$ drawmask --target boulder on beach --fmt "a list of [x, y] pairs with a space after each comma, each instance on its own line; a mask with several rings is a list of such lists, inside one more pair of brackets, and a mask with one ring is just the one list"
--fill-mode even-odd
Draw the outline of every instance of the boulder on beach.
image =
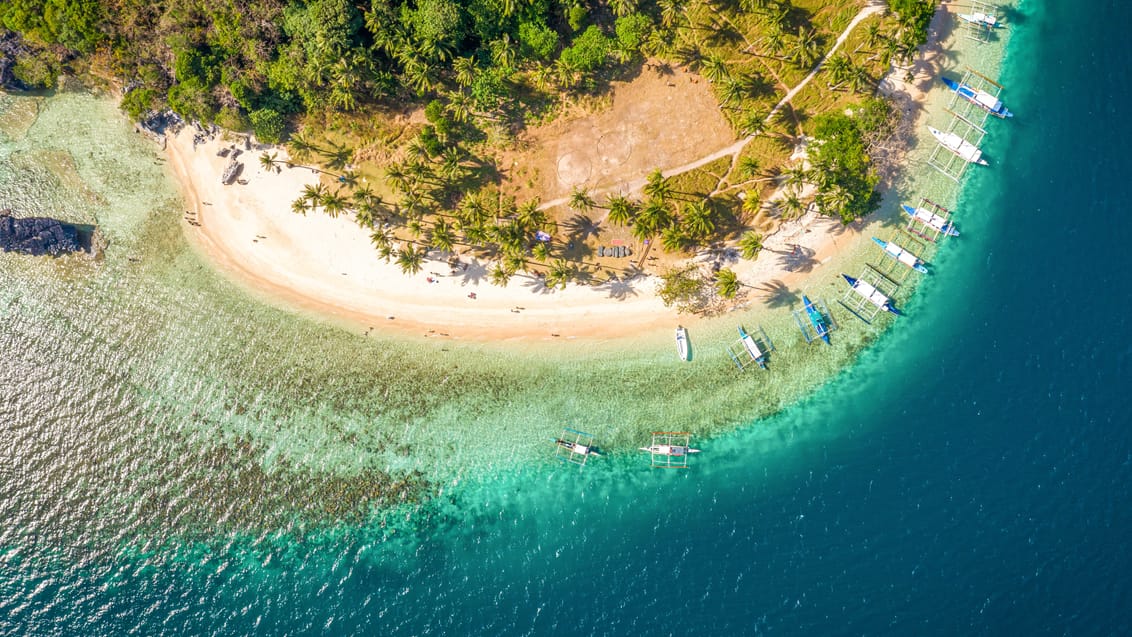
[[46, 255], [57, 256], [82, 250], [77, 227], [54, 219], [43, 217], [18, 218], [13, 216], [10, 210], [0, 210], [0, 250], [7, 252], [15, 252], [38, 256]]

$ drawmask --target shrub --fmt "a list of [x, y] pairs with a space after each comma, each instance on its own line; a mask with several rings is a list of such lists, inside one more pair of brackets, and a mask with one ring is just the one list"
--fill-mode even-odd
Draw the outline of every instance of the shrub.
[[259, 141], [272, 144], [280, 143], [286, 131], [286, 121], [281, 113], [272, 109], [262, 108], [251, 112], [250, 117], [254, 134]]

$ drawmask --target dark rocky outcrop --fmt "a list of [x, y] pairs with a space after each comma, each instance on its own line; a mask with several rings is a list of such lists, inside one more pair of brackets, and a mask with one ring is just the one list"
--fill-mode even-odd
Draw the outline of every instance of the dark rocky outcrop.
[[16, 252], [33, 255], [45, 255], [58, 256], [84, 250], [77, 227], [51, 218], [41, 217], [18, 218], [13, 216], [10, 210], [0, 210], [0, 250], [7, 252]]

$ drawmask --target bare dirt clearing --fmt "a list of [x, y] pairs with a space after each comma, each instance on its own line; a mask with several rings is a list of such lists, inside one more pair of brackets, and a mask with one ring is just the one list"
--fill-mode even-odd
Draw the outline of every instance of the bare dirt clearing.
[[633, 81], [613, 84], [612, 105], [601, 112], [577, 117], [564, 116], [545, 126], [531, 129], [522, 136], [519, 146], [525, 150], [505, 158], [502, 166], [523, 196], [536, 196], [545, 201], [567, 196], [576, 185], [592, 189], [606, 189], [631, 180], [639, 180], [653, 169], [674, 166], [696, 160], [707, 149], [720, 148], [736, 138], [725, 119], [707, 81], [695, 74], [674, 68], [662, 73], [649, 66]]

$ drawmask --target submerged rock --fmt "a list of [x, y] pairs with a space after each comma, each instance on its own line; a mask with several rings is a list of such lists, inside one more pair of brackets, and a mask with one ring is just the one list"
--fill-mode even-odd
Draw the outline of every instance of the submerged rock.
[[39, 256], [44, 255], [58, 256], [79, 251], [84, 249], [79, 237], [79, 232], [75, 225], [66, 224], [54, 219], [43, 217], [18, 218], [11, 215], [11, 210], [0, 210], [0, 250], [7, 252], [15, 252]]

